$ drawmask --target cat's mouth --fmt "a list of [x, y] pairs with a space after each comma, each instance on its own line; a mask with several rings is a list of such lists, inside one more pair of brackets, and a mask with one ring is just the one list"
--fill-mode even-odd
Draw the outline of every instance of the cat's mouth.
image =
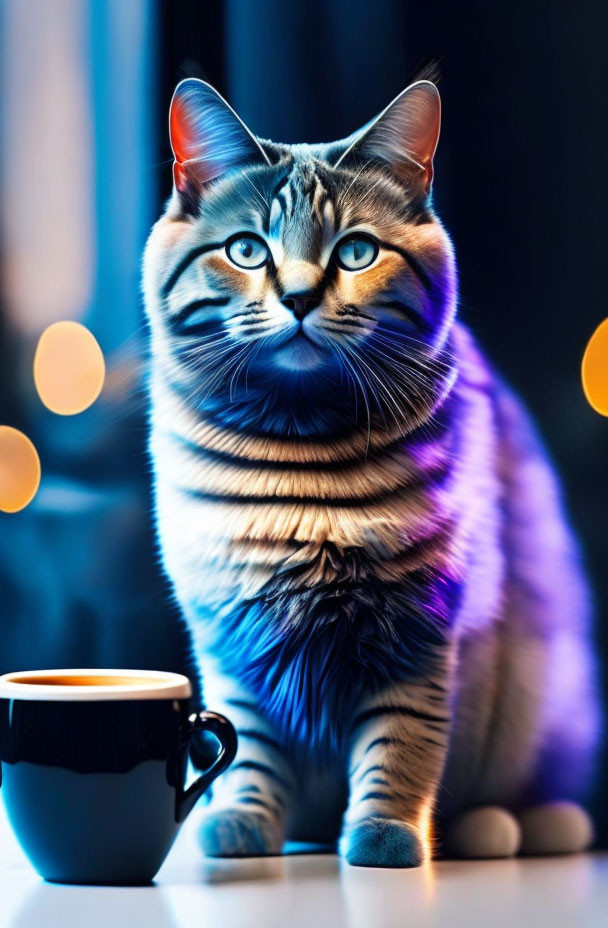
[[297, 330], [278, 346], [274, 354], [274, 359], [278, 366], [284, 369], [294, 371], [301, 371], [312, 370], [322, 365], [326, 359], [327, 353], [322, 346], [312, 339], [301, 324]]

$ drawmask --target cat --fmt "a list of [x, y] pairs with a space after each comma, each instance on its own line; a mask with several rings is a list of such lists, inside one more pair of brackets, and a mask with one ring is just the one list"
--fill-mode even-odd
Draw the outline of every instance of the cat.
[[194, 78], [179, 83], [169, 111], [175, 190], [150, 236], [144, 258], [144, 290], [151, 335], [151, 440], [158, 532], [163, 562], [193, 635], [207, 703], [233, 718], [240, 742], [235, 762], [219, 781], [201, 824], [201, 845], [208, 856], [280, 854], [286, 838], [339, 842], [339, 851], [352, 865], [410, 867], [441, 853], [468, 858], [581, 851], [592, 841], [592, 822], [580, 803], [593, 768], [600, 721], [589, 632], [589, 597], [578, 551], [565, 517], [555, 476], [525, 410], [489, 366], [468, 330], [456, 320], [457, 284], [453, 247], [432, 206], [433, 159], [440, 130], [440, 97], [433, 81], [416, 81], [359, 132], [335, 144], [283, 145], [257, 139], [213, 87]]

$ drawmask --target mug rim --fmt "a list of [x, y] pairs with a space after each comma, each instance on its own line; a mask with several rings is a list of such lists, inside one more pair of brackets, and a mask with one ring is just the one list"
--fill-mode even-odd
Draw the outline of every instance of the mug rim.
[[[101, 701], [134, 700], [189, 699], [192, 695], [192, 686], [189, 678], [181, 674], [158, 670], [91, 668], [65, 668], [28, 671], [13, 671], [0, 676], [0, 699], [15, 699], [33, 701], [97, 702]], [[20, 678], [30, 679], [59, 676], [64, 677], [135, 678], [142, 682], [121, 685], [117, 683], [89, 685], [51, 684], [21, 682]], [[150, 684], [144, 683], [149, 678]]]

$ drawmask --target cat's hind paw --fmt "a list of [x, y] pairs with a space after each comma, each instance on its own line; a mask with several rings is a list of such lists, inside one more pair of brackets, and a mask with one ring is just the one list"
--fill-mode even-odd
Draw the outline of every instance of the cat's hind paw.
[[395, 868], [418, 867], [424, 859], [424, 851], [421, 839], [414, 827], [398, 820], [378, 817], [370, 817], [350, 826], [343, 835], [340, 841], [340, 853], [352, 866]]
[[515, 856], [519, 850], [521, 839], [521, 829], [515, 817], [502, 807], [494, 806], [481, 806], [464, 811], [449, 824], [444, 843], [444, 850], [447, 857], [476, 859], [499, 858], [507, 858]]
[[199, 833], [200, 841], [204, 854], [211, 857], [248, 857], [278, 855], [282, 850], [283, 839], [276, 821], [267, 814], [247, 811], [239, 808], [226, 808], [208, 812], [203, 819]]
[[543, 855], [576, 853], [588, 849], [593, 841], [593, 824], [587, 812], [580, 806], [572, 802], [561, 801], [543, 804], [526, 809], [519, 814], [519, 821], [522, 834], [521, 853], [527, 855]]

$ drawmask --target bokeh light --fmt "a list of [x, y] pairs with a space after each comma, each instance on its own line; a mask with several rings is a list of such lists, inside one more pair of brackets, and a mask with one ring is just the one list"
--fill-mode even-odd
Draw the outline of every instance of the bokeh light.
[[582, 378], [584, 393], [589, 403], [595, 411], [604, 416], [608, 416], [608, 318], [601, 323], [592, 336], [585, 351], [582, 363]]
[[27, 506], [35, 495], [39, 487], [41, 472], [39, 456], [34, 446], [28, 437], [17, 429], [7, 426], [0, 426], [0, 510], [7, 513], [15, 513]]
[[83, 324], [72, 321], [62, 321], [51, 324], [40, 337], [34, 359], [34, 381], [41, 400], [52, 412], [62, 415], [72, 415], [84, 411], [97, 399], [103, 387], [105, 375], [105, 364], [102, 352], [94, 336]]

